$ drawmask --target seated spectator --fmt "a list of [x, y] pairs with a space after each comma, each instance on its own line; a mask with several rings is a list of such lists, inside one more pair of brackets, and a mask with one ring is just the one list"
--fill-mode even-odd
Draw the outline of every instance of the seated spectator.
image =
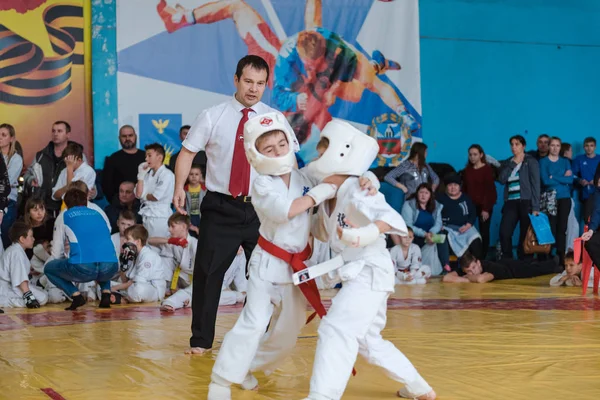
[[138, 170], [137, 182], [135, 190], [136, 197], [140, 199], [141, 203], [141, 207], [139, 213], [143, 219], [143, 224], [151, 237], [166, 237], [169, 235], [168, 224], [168, 218], [172, 214], [171, 205], [174, 192], [174, 174], [164, 166], [163, 162], [165, 155], [164, 149], [159, 143], [154, 143], [146, 146], [146, 162], [139, 165]]
[[[58, 178], [59, 173], [66, 167], [62, 153], [69, 143], [78, 144], [69, 140], [71, 129], [70, 125], [64, 121], [57, 121], [52, 126], [52, 139], [45, 148], [36, 153], [35, 159], [24, 175], [25, 184], [29, 187], [33, 187], [38, 196], [43, 198], [46, 206], [47, 213], [51, 218], [55, 218], [60, 211], [62, 201], [53, 199], [53, 187]], [[85, 155], [83, 155], [83, 160], [86, 160]]]
[[408, 227], [408, 235], [399, 238], [400, 243], [389, 250], [396, 269], [396, 284], [404, 284], [408, 285], [415, 284], [426, 284], [428, 279], [431, 275], [431, 267], [422, 264], [421, 253], [420, 247], [413, 243], [414, 235], [412, 228]]
[[516, 226], [520, 223], [520, 232], [517, 252], [519, 260], [526, 258], [523, 249], [523, 245], [530, 222], [529, 214], [539, 215], [540, 207], [540, 177], [538, 161], [532, 156], [525, 153], [526, 140], [522, 135], [516, 135], [508, 139], [514, 156], [502, 162], [498, 175], [498, 181], [504, 185], [504, 203], [500, 228], [501, 258], [513, 259], [512, 238]]
[[25, 252], [25, 249], [32, 249], [34, 242], [33, 232], [31, 228], [23, 222], [15, 222], [9, 231], [9, 235], [13, 244], [4, 252], [0, 266], [0, 306], [9, 307], [17, 307], [38, 308], [47, 303], [48, 299], [47, 293], [43, 290], [29, 284], [29, 280], [28, 276], [30, 269], [30, 262]]
[[117, 220], [118, 232], [111, 235], [111, 240], [113, 243], [117, 256], [120, 256], [122, 249], [123, 245], [126, 243], [125, 230], [130, 227], [136, 225], [136, 221], [135, 216], [131, 211], [127, 210], [123, 210], [119, 215]]
[[[442, 230], [442, 219], [441, 214], [443, 206], [435, 200], [431, 186], [428, 184], [424, 183], [419, 185], [416, 191], [410, 199], [404, 203], [402, 210], [402, 215], [407, 225], [413, 229], [415, 235], [414, 242], [422, 249], [423, 255], [423, 262], [431, 267], [433, 274], [439, 274], [441, 267], [446, 267], [449, 262], [448, 246], [444, 243], [434, 243], [434, 236]], [[437, 263], [441, 263], [440, 268], [436, 268]]]
[[537, 150], [532, 150], [526, 153], [536, 159], [538, 162], [549, 154], [549, 150], [550, 138], [548, 134], [542, 134], [538, 136], [536, 144], [537, 144]]
[[588, 137], [584, 139], [584, 154], [577, 156], [573, 162], [573, 174], [580, 189], [580, 197], [582, 204], [581, 216], [585, 224], [588, 222], [593, 210], [594, 203], [593, 196], [596, 191], [594, 183], [598, 167], [600, 164], [600, 155], [596, 154], [596, 139], [593, 137]]
[[113, 287], [113, 291], [122, 291], [127, 301], [134, 303], [159, 301], [163, 300], [165, 296], [166, 285], [161, 257], [147, 245], [148, 236], [148, 232], [142, 225], [136, 225], [126, 229], [125, 234], [127, 243], [126, 244], [132, 251], [134, 255], [130, 268], [121, 268], [121, 275], [122, 283]]
[[[582, 263], [576, 263], [574, 259], [574, 255], [572, 251], [571, 251], [566, 254], [565, 259], [565, 270], [561, 273], [553, 277], [550, 282], [550, 286], [558, 287], [559, 286], [576, 286], [581, 287], [582, 285], [581, 275], [582, 269]], [[593, 287], [594, 268], [592, 269], [588, 281], [588, 287]]]
[[[192, 162], [193, 165], [197, 165], [201, 166], [205, 170], [206, 168], [207, 160], [205, 151], [199, 151], [195, 156]], [[179, 134], [179, 138], [182, 143], [184, 141], [191, 127], [190, 125], [185, 125], [180, 128]], [[171, 156], [168, 168], [173, 172], [175, 172], [175, 167], [177, 159], [180, 153], [180, 151]]]
[[447, 233], [447, 243], [456, 256], [461, 257], [468, 249], [476, 258], [482, 258], [483, 251], [481, 237], [474, 225], [477, 216], [475, 206], [469, 197], [461, 191], [461, 180], [459, 174], [454, 174], [444, 178], [446, 188], [446, 192], [438, 196], [438, 202], [443, 206], [441, 214], [445, 232]]
[[145, 161], [145, 152], [136, 147], [137, 141], [137, 135], [133, 127], [129, 125], [123, 125], [119, 131], [119, 139], [122, 149], [108, 156], [105, 160], [102, 176], [102, 188], [107, 201], [112, 204], [120, 189], [121, 182], [135, 182], [136, 180], [138, 166]]
[[130, 211], [134, 214], [136, 223], [142, 223], [142, 219], [139, 213], [141, 203], [135, 196], [135, 184], [132, 182], [124, 181], [119, 185], [118, 196], [114, 196], [112, 203], [105, 207], [104, 210], [111, 224], [112, 230], [113, 233], [118, 232], [117, 220], [121, 212], [126, 211]]
[[486, 259], [490, 244], [490, 226], [492, 218], [492, 212], [497, 200], [497, 194], [495, 182], [495, 173], [488, 161], [487, 156], [480, 145], [474, 144], [469, 149], [469, 160], [466, 167], [463, 172], [463, 182], [462, 189], [465, 194], [470, 197], [476, 209], [476, 214], [479, 222], [478, 227], [481, 236], [482, 244], [482, 249], [481, 258]]
[[555, 239], [555, 246], [560, 265], [564, 267], [565, 263], [564, 259], [566, 252], [566, 239], [569, 216], [571, 209], [571, 185], [573, 181], [573, 175], [570, 161], [565, 158], [559, 156], [561, 144], [561, 140], [556, 137], [552, 137], [550, 141], [550, 148], [548, 156], [539, 161], [542, 187], [542, 209], [548, 216], [552, 233]]
[[8, 172], [10, 187], [10, 193], [8, 199], [8, 205], [4, 216], [1, 222], [2, 242], [5, 249], [12, 244], [8, 234], [10, 227], [17, 217], [17, 209], [16, 204], [18, 196], [18, 180], [23, 169], [22, 148], [20, 153], [17, 148], [16, 133], [14, 127], [9, 124], [0, 124], [0, 147]]
[[190, 217], [177, 212], [169, 217], [168, 222], [170, 236], [149, 238], [148, 243], [160, 249], [160, 255], [163, 261], [164, 279], [170, 284], [167, 288], [166, 292], [167, 296], [181, 288], [185, 288], [192, 284], [192, 279], [197, 246], [197, 239], [192, 237], [189, 233], [190, 223]]
[[[61, 214], [62, 218], [56, 222], [52, 251], [54, 257], [46, 264], [44, 272], [50, 281], [64, 291], [66, 295], [72, 299], [72, 304], [65, 310], [74, 310], [86, 303], [81, 293], [72, 282], [86, 282], [97, 281], [102, 291], [99, 308], [110, 308], [110, 279], [118, 271], [118, 263], [110, 237], [110, 225], [97, 211], [87, 207], [88, 202], [86, 193], [77, 189], [69, 189], [63, 197], [68, 210]], [[65, 254], [64, 245], [66, 239], [69, 249], [67, 258], [60, 257]]]
[[[32, 227], [36, 246], [42, 243], [52, 241], [53, 237], [54, 220], [48, 217], [43, 199], [34, 197], [27, 200], [24, 211], [23, 221]], [[31, 251], [26, 251], [31, 259], [33, 254]]]
[[529, 262], [518, 260], [505, 259], [495, 262], [484, 260], [480, 260], [467, 252], [461, 258], [459, 262], [459, 270], [448, 273], [444, 276], [442, 281], [446, 283], [486, 283], [495, 280], [530, 278], [554, 273], [558, 271], [560, 267], [552, 260], [537, 262]]
[[[245, 272], [246, 268], [246, 258], [242, 247], [240, 247], [236, 256], [225, 274], [221, 294], [219, 301], [219, 306], [233, 305], [237, 303], [243, 303], [246, 297], [247, 287], [247, 281]], [[191, 307], [191, 300], [193, 285], [191, 284], [183, 289], [181, 289], [163, 301], [160, 308], [162, 311], [171, 312], [181, 308]]]
[[60, 172], [55, 185], [52, 190], [52, 199], [60, 201], [67, 190], [69, 184], [76, 181], [81, 181], [86, 184], [87, 188], [92, 188], [95, 184], [96, 175], [95, 170], [86, 163], [83, 158], [82, 147], [75, 143], [68, 143], [62, 154], [66, 167]]
[[400, 163], [397, 167], [392, 170], [385, 175], [385, 181], [391, 185], [397, 187], [405, 193], [405, 197], [407, 198], [413, 195], [421, 184], [430, 184], [434, 192], [440, 183], [439, 178], [430, 166], [426, 163], [427, 147], [424, 143], [418, 142], [412, 145], [408, 158]]
[[191, 219], [190, 230], [193, 236], [197, 237], [199, 233], [199, 229], [201, 213], [200, 210], [201, 203], [206, 193], [206, 188], [204, 184], [204, 172], [199, 165], [192, 165], [188, 179], [187, 185], [183, 188], [186, 192], [186, 211]]

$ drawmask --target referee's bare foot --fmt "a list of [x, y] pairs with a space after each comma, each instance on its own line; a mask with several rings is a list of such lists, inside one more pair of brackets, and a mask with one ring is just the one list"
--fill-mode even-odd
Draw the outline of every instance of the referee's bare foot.
[[211, 349], [207, 349], [199, 347], [192, 347], [184, 352], [186, 353], [184, 354], [193, 355], [203, 355], [206, 353], [211, 351]]

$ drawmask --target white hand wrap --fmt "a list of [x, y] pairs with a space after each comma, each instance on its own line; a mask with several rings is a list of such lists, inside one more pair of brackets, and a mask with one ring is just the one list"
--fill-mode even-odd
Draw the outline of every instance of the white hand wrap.
[[310, 197], [315, 201], [316, 205], [320, 205], [323, 201], [334, 198], [337, 192], [337, 186], [333, 184], [321, 183], [310, 190], [306, 195]]
[[347, 228], [342, 230], [342, 234], [341, 241], [348, 246], [353, 247], [365, 247], [373, 243], [379, 238], [380, 234], [379, 229], [375, 223], [372, 223], [368, 225], [360, 228]]
[[366, 178], [370, 180], [373, 188], [374, 188], [378, 191], [380, 190], [380, 186], [381, 186], [380, 182], [376, 176], [372, 171], [367, 171], [360, 177], [365, 178]]
[[138, 172], [137, 177], [138, 181], [140, 180], [144, 180], [144, 178], [148, 172], [149, 170], [148, 164], [145, 162], [143, 163], [141, 163], [138, 167]]

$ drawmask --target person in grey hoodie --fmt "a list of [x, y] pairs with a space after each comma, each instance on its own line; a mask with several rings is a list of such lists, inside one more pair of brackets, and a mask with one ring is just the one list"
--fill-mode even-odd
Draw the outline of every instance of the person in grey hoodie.
[[513, 156], [502, 162], [499, 170], [498, 181], [504, 185], [504, 205], [502, 211], [502, 218], [500, 226], [500, 240], [503, 258], [513, 259], [512, 244], [512, 237], [516, 226], [520, 221], [520, 234], [517, 252], [519, 259], [524, 258], [523, 245], [526, 233], [530, 225], [529, 213], [538, 215], [540, 210], [540, 176], [538, 160], [525, 152], [526, 141], [522, 135], [515, 135], [509, 139]]

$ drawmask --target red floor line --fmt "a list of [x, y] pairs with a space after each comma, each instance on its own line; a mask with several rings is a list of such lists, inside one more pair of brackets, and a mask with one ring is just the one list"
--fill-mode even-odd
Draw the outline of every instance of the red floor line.
[[63, 396], [58, 393], [51, 388], [41, 388], [40, 390], [53, 400], [66, 400]]

